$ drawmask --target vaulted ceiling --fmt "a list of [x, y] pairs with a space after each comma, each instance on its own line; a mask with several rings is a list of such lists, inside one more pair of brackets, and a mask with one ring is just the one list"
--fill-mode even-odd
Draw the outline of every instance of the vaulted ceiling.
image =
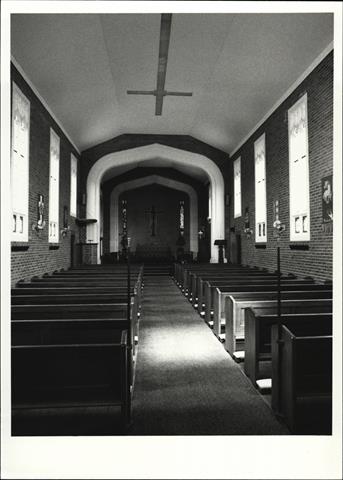
[[189, 135], [227, 152], [231, 151], [328, 45], [333, 39], [332, 14], [298, 14], [173, 14], [166, 80], [166, 90], [193, 91], [193, 97], [164, 97], [162, 116], [155, 116], [155, 97], [127, 95], [127, 90], [152, 90], [156, 88], [160, 27], [160, 14], [12, 14], [12, 54], [61, 123], [78, 148], [82, 150], [124, 133], [176, 134]]

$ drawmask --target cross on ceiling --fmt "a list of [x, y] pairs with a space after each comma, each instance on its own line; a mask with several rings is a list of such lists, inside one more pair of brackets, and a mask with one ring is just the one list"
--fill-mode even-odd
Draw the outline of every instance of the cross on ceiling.
[[157, 76], [157, 85], [156, 90], [149, 91], [139, 90], [127, 90], [127, 94], [140, 95], [152, 95], [156, 97], [155, 115], [159, 116], [162, 114], [163, 98], [168, 95], [171, 96], [192, 96], [193, 92], [183, 92], [165, 91], [165, 85], [167, 66], [170, 38], [172, 14], [162, 14], [161, 17], [160, 38], [159, 51], [159, 56]]

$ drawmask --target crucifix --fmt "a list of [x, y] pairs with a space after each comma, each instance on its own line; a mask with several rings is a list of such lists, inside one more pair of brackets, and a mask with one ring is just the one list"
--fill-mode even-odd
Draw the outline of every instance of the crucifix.
[[159, 51], [157, 78], [157, 86], [155, 90], [148, 91], [140, 90], [127, 90], [127, 94], [136, 95], [152, 95], [156, 97], [155, 115], [157, 116], [162, 115], [163, 98], [168, 95], [171, 96], [192, 96], [192, 92], [184, 92], [166, 91], [165, 88], [166, 73], [167, 69], [168, 53], [170, 40], [171, 26], [172, 14], [162, 14], [161, 17], [160, 38]]
[[145, 213], [150, 214], [150, 222], [151, 232], [151, 236], [156, 236], [156, 220], [157, 220], [156, 216], [161, 213], [163, 213], [163, 211], [156, 211], [154, 205], [152, 205], [151, 210], [146, 211]]

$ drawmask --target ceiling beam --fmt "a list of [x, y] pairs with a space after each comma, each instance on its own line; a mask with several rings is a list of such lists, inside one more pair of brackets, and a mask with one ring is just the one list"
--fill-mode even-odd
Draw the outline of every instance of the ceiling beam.
[[163, 99], [166, 95], [173, 96], [193, 96], [192, 92], [180, 92], [172, 91], [170, 92], [165, 90], [165, 85], [167, 69], [169, 48], [171, 31], [172, 14], [161, 14], [160, 35], [159, 51], [156, 88], [157, 89], [148, 91], [140, 90], [127, 90], [127, 94], [142, 95], [152, 95], [156, 97], [155, 113], [156, 117], [162, 115]]

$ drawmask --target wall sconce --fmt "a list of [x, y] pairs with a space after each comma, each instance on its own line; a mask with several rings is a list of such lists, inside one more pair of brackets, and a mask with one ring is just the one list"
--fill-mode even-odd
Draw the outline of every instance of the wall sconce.
[[204, 238], [205, 233], [201, 228], [198, 233], [198, 237], [200, 241], [201, 240]]
[[273, 204], [274, 216], [275, 219], [273, 225], [274, 230], [274, 234], [277, 238], [278, 241], [280, 238], [281, 233], [285, 231], [286, 227], [284, 223], [282, 223], [279, 219], [279, 201], [277, 200], [275, 200]]
[[46, 225], [46, 221], [44, 219], [44, 205], [45, 207], [44, 201], [44, 197], [42, 194], [38, 194], [37, 207], [37, 222], [32, 224], [32, 230], [36, 232], [38, 234], [44, 229]]
[[36, 232], [37, 234], [45, 228], [46, 224], [45, 220], [44, 219], [42, 223], [36, 222], [38, 223], [33, 223], [32, 226], [32, 230]]
[[65, 227], [60, 231], [62, 238], [65, 238], [70, 230], [70, 226], [68, 225], [69, 226]]
[[277, 233], [279, 234], [285, 231], [286, 227], [284, 223], [283, 223], [278, 219], [274, 221], [273, 226]]
[[247, 238], [250, 238], [253, 234], [253, 229], [249, 227], [245, 227], [247, 228], [243, 228], [245, 229], [243, 230], [246, 235]]

